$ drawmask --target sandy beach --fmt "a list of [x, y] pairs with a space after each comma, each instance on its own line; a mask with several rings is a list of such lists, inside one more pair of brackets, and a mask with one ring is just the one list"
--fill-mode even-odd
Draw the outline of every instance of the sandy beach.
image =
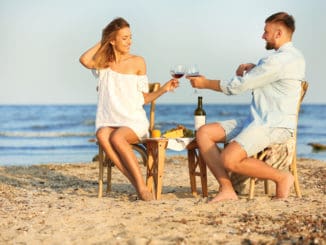
[[[190, 192], [189, 176], [186, 158], [182, 156], [175, 156], [166, 158], [162, 199], [150, 202], [139, 201], [132, 187], [116, 168], [113, 169], [112, 192], [99, 199], [97, 193], [98, 163], [92, 162], [85, 164], [48, 164], [23, 167], [0, 167], [0, 244], [326, 244], [326, 162], [308, 159], [298, 159], [299, 178], [303, 195], [302, 199], [296, 198], [293, 189], [288, 200], [273, 200], [263, 194], [263, 183], [257, 184], [254, 200], [248, 201], [247, 196], [240, 196], [240, 200], [207, 205], [207, 198], [193, 197]], [[216, 195], [219, 186], [209, 173], [208, 178], [209, 199]], [[200, 187], [198, 180], [198, 192]]]

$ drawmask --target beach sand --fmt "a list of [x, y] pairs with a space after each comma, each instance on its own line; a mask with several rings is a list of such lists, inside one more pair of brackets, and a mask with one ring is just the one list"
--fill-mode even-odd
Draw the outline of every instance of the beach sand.
[[[190, 188], [187, 161], [184, 156], [173, 156], [166, 159], [163, 181], [163, 192], [161, 200], [149, 202], [139, 201], [132, 187], [116, 168], [113, 168], [112, 192], [99, 199], [97, 195], [98, 163], [93, 161], [88, 164], [47, 164], [24, 167], [18, 166], [0, 167], [0, 244], [326, 244], [326, 162], [308, 159], [298, 159], [299, 176], [303, 197], [297, 199], [293, 189], [288, 200], [273, 200], [263, 194], [263, 183], [257, 184], [254, 200], [248, 201], [247, 196], [240, 196], [240, 200], [211, 204], [207, 204], [207, 198], [193, 197], [190, 192]], [[209, 172], [208, 179], [209, 200], [217, 193], [218, 185]], [[198, 191], [200, 191], [200, 185], [198, 180]]]

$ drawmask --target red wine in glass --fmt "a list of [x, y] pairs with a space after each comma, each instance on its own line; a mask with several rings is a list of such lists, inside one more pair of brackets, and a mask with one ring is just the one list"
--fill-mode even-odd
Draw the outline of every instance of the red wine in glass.
[[184, 65], [177, 65], [173, 66], [170, 70], [171, 76], [176, 79], [179, 79], [183, 77], [185, 73], [186, 68], [185, 67]]
[[[200, 76], [200, 74], [198, 66], [195, 64], [190, 65], [187, 69], [187, 73], [186, 76], [191, 77], [196, 77]], [[194, 93], [197, 93], [198, 92], [197, 89], [194, 89]]]
[[184, 73], [173, 73], [171, 74], [173, 78], [178, 79], [184, 76]]

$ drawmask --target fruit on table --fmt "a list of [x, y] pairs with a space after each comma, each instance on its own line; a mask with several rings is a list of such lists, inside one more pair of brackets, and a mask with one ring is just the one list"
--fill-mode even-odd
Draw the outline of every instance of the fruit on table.
[[155, 138], [160, 138], [161, 136], [161, 131], [158, 129], [153, 129], [152, 132], [152, 137]]

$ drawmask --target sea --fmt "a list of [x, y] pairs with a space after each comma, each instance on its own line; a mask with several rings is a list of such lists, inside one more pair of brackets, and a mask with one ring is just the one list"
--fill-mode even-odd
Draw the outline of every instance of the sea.
[[[0, 165], [26, 165], [52, 163], [89, 163], [98, 152], [98, 147], [94, 141], [95, 137], [95, 127], [96, 105], [91, 104], [89, 105], [0, 105]], [[326, 161], [326, 151], [315, 151], [308, 143], [315, 143], [326, 144], [326, 104], [302, 104], [300, 113], [298, 127], [297, 154], [298, 158], [308, 158]], [[193, 113], [196, 107], [194, 104], [157, 104], [156, 108], [155, 127], [160, 129], [162, 132], [175, 127], [180, 124], [190, 129], [193, 129]], [[236, 118], [245, 118], [248, 112], [248, 105], [244, 104], [210, 104], [204, 106], [207, 116], [207, 122], [211, 122]], [[167, 150], [167, 155], [186, 155], [186, 151], [179, 151]], [[145, 110], [149, 112], [149, 107], [145, 106]]]

